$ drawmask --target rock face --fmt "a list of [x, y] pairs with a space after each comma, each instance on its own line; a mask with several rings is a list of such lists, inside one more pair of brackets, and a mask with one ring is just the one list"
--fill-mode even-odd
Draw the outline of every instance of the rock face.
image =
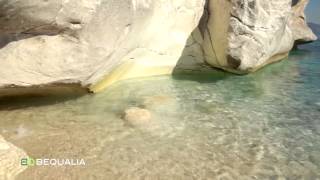
[[[293, 47], [295, 41], [305, 42], [316, 40], [316, 37], [306, 23], [305, 19], [304, 10], [308, 0], [290, 1], [292, 0], [271, 0], [267, 1], [261, 0], [233, 0], [229, 1], [217, 0], [211, 0], [207, 7], [207, 11], [216, 13], [210, 13], [205, 18], [204, 25], [199, 27], [203, 34], [203, 39], [200, 43], [204, 51], [204, 59], [211, 65], [229, 71], [241, 74], [255, 71], [267, 64], [283, 59]], [[217, 4], [224, 8], [218, 9]]]
[[168, 0], [98, 0], [86, 1], [70, 0], [66, 1], [46, 0], [20, 0], [14, 1], [0, 0], [0, 57], [1, 61], [0, 72], [0, 87], [35, 87], [44, 85], [79, 84], [83, 87], [90, 87], [94, 91], [101, 89], [101, 85], [93, 86], [104, 80], [102, 87], [120, 79], [144, 75], [167, 74], [171, 72], [184, 47], [186, 39], [197, 25], [203, 10], [204, 0], [191, 1], [187, 0], [172, 1]]
[[317, 39], [316, 35], [315, 35], [309, 27], [306, 21], [306, 16], [304, 12], [305, 9], [309, 1], [310, 0], [294, 0], [292, 6], [292, 8], [291, 13], [292, 11], [291, 17], [289, 20], [289, 26], [293, 33], [293, 39], [299, 43], [301, 43], [311, 41], [313, 41]]
[[27, 156], [24, 151], [21, 150], [16, 147], [10, 143], [4, 140], [2, 136], [0, 136], [0, 179], [7, 180], [14, 180], [15, 176], [16, 176], [24, 170], [26, 169], [26, 167], [20, 165], [20, 162], [22, 158], [26, 158]]
[[118, 80], [136, 77], [171, 73], [181, 55], [182, 51], [188, 49], [189, 53], [188, 58], [201, 63], [205, 61], [212, 66], [236, 73], [246, 73], [254, 71], [267, 64], [281, 59], [287, 55], [295, 41], [301, 42], [315, 40], [316, 38], [306, 24], [303, 12], [308, 0], [214, 0], [99, 0], [86, 1], [70, 0], [57, 1], [53, 0], [18, 0], [14, 1], [0, 0], [0, 89], [6, 89], [6, 96], [12, 93], [21, 94], [24, 90], [16, 90], [17, 86], [35, 89], [40, 89], [45, 85], [46, 89], [64, 86], [81, 87], [96, 92]]

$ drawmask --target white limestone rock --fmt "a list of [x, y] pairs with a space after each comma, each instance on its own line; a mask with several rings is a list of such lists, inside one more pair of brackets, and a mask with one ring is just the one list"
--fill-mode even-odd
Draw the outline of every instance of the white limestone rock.
[[[225, 26], [220, 32], [222, 40], [214, 35], [219, 29], [217, 22], [220, 20], [215, 20], [215, 14], [211, 14], [208, 19], [207, 30], [211, 38], [210, 43], [203, 44], [205, 52], [205, 59], [210, 65], [233, 72], [242, 74], [252, 72], [270, 63], [283, 59], [293, 47], [295, 41], [305, 42], [316, 40], [316, 36], [312, 32], [305, 22], [304, 9], [309, 0], [300, 0], [294, 3], [292, 0], [232, 0], [229, 4], [220, 0], [217, 1], [225, 4], [225, 11], [226, 17], [222, 16], [225, 22], [229, 19], [229, 26], [227, 31]], [[209, 6], [209, 11], [215, 11], [215, 4]], [[226, 38], [229, 42], [224, 42]], [[215, 2], [215, 0], [211, 0], [210, 2]], [[230, 12], [230, 18], [227, 16]], [[205, 40], [208, 39], [205, 35]]]
[[188, 69], [197, 66], [205, 70], [211, 69], [201, 65], [206, 64], [229, 71], [242, 74], [252, 72], [270, 63], [283, 59], [291, 49], [295, 42], [300, 43], [317, 39], [305, 22], [304, 9], [309, 0], [174, 0], [94, 0], [90, 1], [78, 0], [64, 0], [60, 1], [50, 0], [18, 0], [12, 1], [0, 0], [0, 98], [4, 93], [6, 96], [22, 94], [29, 89], [39, 94], [39, 89], [46, 91], [59, 87], [63, 89], [79, 87], [96, 92], [100, 91], [105, 87], [119, 80], [137, 77], [172, 73], [177, 63]]
[[[101, 0], [83, 1], [75, 0], [61, 1], [49, 0], [45, 1], [39, 0], [18, 0], [14, 1], [0, 0], [0, 58], [2, 63], [0, 67], [0, 88], [17, 87], [40, 87], [44, 85], [79, 84], [85, 88], [91, 87], [94, 92], [100, 90], [105, 86], [119, 79], [165, 73], [170, 73], [174, 67], [185, 45], [186, 40], [192, 31], [197, 25], [203, 11], [204, 0], [160, 0]], [[109, 81], [101, 86], [95, 86], [102, 80], [110, 76]], [[120, 74], [114, 75], [117, 69], [121, 70]]]
[[294, 39], [296, 41], [299, 43], [307, 42], [309, 41], [313, 41], [317, 39], [316, 35], [313, 33], [317, 33], [316, 32], [312, 32], [306, 21], [307, 18], [304, 12], [306, 7], [309, 2], [309, 0], [293, 0], [292, 4], [293, 6], [291, 12], [292, 13], [289, 22], [289, 26], [293, 33]]

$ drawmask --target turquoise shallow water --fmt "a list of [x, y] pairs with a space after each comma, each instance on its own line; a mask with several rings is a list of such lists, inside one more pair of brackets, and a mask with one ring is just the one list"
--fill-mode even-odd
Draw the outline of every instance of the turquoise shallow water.
[[[316, 42], [303, 50], [293, 51], [288, 60], [270, 66], [256, 73], [245, 76], [236, 76], [221, 72], [215, 72], [211, 74], [195, 74], [157, 77], [125, 81], [114, 85], [101, 94], [63, 99], [52, 98], [22, 99], [0, 102], [0, 133], [9, 141], [26, 151], [33, 158], [82, 158], [86, 160], [86, 167], [32, 167], [20, 175], [18, 179], [215, 179], [307, 179], [313, 180], [320, 179], [320, 43]], [[124, 111], [131, 107], [146, 108], [152, 115], [151, 123], [133, 127], [123, 120]]]

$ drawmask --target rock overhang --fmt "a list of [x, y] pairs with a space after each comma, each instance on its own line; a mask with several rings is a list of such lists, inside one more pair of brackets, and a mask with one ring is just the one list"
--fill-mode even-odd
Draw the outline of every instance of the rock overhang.
[[109, 1], [105, 0], [85, 1], [27, 1], [2, 1], [0, 3], [1, 14], [0, 19], [0, 39], [7, 39], [0, 51], [0, 56], [2, 63], [0, 70], [0, 87], [4, 88], [8, 86], [40, 88], [54, 84], [79, 84], [79, 87], [95, 92], [99, 92], [113, 83], [124, 79], [165, 74], [171, 74], [178, 60], [184, 61], [184, 53], [188, 52], [188, 59], [193, 58], [195, 62], [206, 63], [213, 67], [239, 74], [244, 74], [253, 72], [268, 64], [278, 61], [287, 56], [295, 41], [302, 42], [315, 40], [315, 36], [304, 21], [304, 9], [309, 0], [301, 0], [294, 2], [290, 0], [272, 0], [268, 1], [256, 0], [208, 0], [192, 1], [182, 0], [178, 1], [128, 0]]

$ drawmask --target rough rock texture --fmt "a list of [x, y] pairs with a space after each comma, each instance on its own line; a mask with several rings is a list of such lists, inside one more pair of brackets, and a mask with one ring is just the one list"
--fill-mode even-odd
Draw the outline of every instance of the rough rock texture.
[[16, 176], [24, 170], [27, 168], [25, 167], [20, 165], [20, 162], [22, 158], [26, 158], [27, 156], [25, 152], [20, 149], [19, 149], [10, 143], [4, 140], [2, 136], [0, 136], [0, 179], [3, 180], [14, 180], [15, 176]]
[[306, 16], [304, 12], [305, 9], [309, 1], [310, 0], [294, 0], [292, 6], [293, 4], [292, 8], [291, 13], [292, 11], [291, 17], [289, 20], [289, 26], [293, 33], [293, 39], [299, 43], [301, 40], [301, 43], [309, 41], [313, 41], [317, 39], [316, 35], [312, 31], [309, 27], [306, 21]]
[[45, 85], [47, 90], [66, 85], [62, 89], [70, 87], [84, 87], [96, 92], [118, 80], [136, 77], [171, 73], [178, 60], [184, 65], [189, 66], [209, 64], [214, 67], [237, 73], [246, 73], [254, 71], [267, 64], [284, 58], [292, 48], [295, 41], [299, 43], [317, 39], [305, 23], [304, 9], [308, 0], [170, 0], [94, 0], [90, 1], [78, 0], [18, 0], [12, 1], [0, 0], [0, 89], [5, 89], [5, 95], [14, 95], [24, 93], [23, 87], [34, 89], [40, 89]]
[[185, 42], [192, 31], [197, 25], [203, 10], [204, 0], [179, 0], [175, 1], [169, 0], [94, 0], [90, 1], [68, 0], [57, 1], [53, 0], [18, 0], [14, 1], [0, 0], [0, 48], [0, 57], [1, 61], [0, 72], [0, 87], [15, 87], [20, 86], [24, 87], [75, 83], [85, 87], [95, 85], [109, 75], [103, 85], [91, 86], [93, 91], [98, 91], [101, 87], [123, 78], [152, 74], [170, 73], [184, 48]]
[[[205, 30], [204, 41], [211, 41], [208, 43], [203, 43], [203, 47], [205, 54], [205, 58], [208, 63], [213, 66], [237, 73], [246, 73], [255, 71], [265, 65], [280, 60], [285, 57], [292, 48], [295, 41], [303, 42], [304, 41], [308, 42], [316, 39], [316, 37], [308, 27], [305, 20], [304, 9], [309, 0], [271, 0], [267, 1], [263, 0], [233, 0], [229, 1], [217, 0], [211, 0], [208, 7], [209, 12], [219, 11], [215, 5], [220, 3], [224, 7], [225, 15], [221, 16], [211, 13], [208, 18], [207, 25]], [[229, 18], [228, 28], [220, 22], [228, 22]], [[216, 36], [219, 32], [222, 36]]]

